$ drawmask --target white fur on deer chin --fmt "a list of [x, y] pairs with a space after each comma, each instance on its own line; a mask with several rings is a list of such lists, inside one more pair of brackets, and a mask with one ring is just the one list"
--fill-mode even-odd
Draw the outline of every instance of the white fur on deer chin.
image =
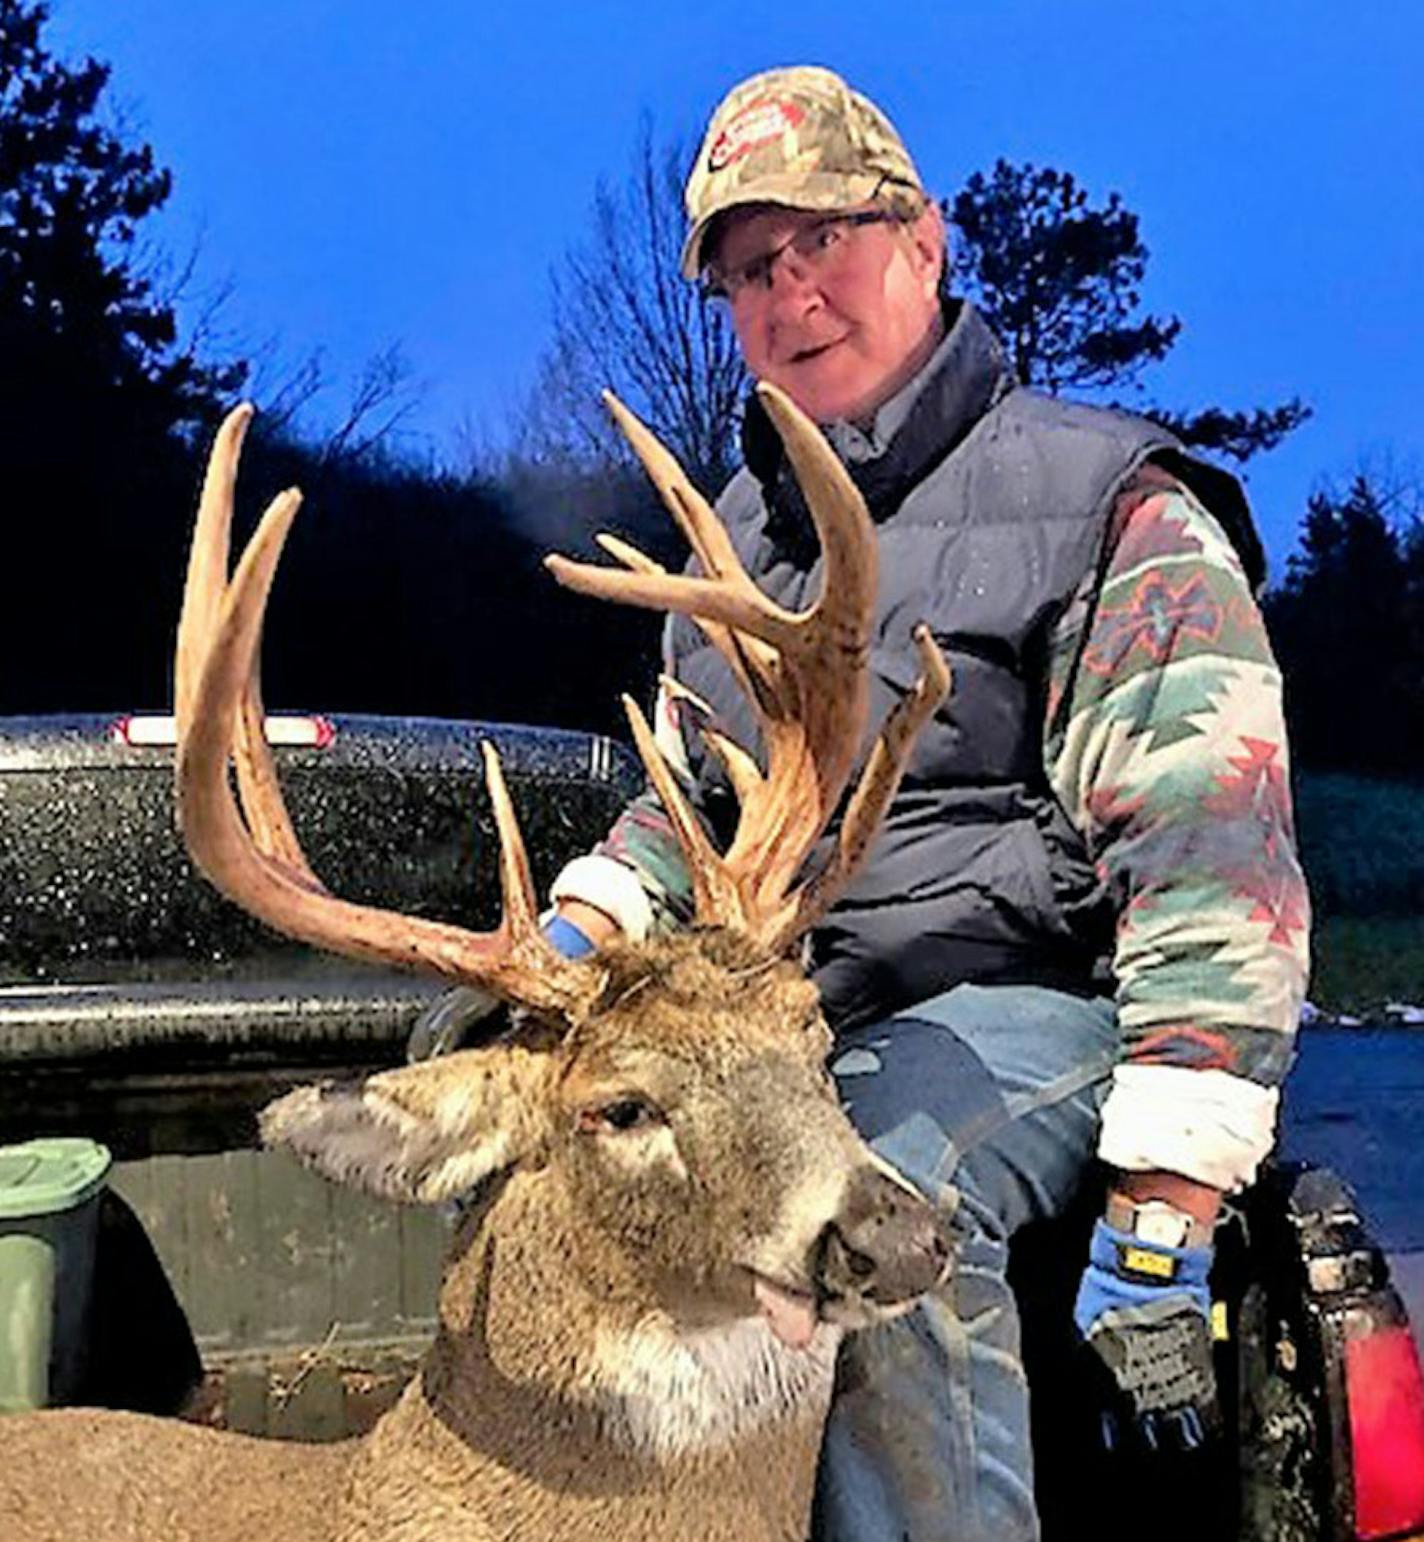
[[651, 1317], [631, 1331], [601, 1334], [594, 1363], [585, 1384], [606, 1419], [607, 1432], [623, 1444], [660, 1461], [719, 1448], [802, 1409], [820, 1415], [828, 1399], [842, 1328], [821, 1322], [805, 1350], [790, 1349], [778, 1341], [763, 1318], [741, 1318], [723, 1327], [679, 1332], [666, 1317]]

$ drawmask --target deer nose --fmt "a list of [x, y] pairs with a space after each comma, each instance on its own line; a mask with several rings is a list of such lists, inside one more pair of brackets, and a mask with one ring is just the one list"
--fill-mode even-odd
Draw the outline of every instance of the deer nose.
[[848, 1187], [839, 1215], [828, 1224], [820, 1238], [814, 1276], [818, 1293], [827, 1298], [858, 1298], [883, 1307], [908, 1301], [939, 1284], [948, 1274], [952, 1253], [952, 1231], [948, 1220], [926, 1201], [878, 1169], [858, 1168]]

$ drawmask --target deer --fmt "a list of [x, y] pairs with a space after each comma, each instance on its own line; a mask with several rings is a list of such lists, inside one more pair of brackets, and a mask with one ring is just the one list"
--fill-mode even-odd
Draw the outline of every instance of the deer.
[[483, 744], [485, 781], [498, 833], [502, 915], [489, 933], [350, 902], [328, 892], [311, 868], [287, 813], [263, 725], [258, 648], [269, 591], [301, 494], [278, 494], [228, 578], [237, 465], [251, 407], [234, 409], [217, 433], [200, 497], [175, 657], [177, 819], [193, 862], [221, 892], [271, 927], [319, 948], [484, 987], [515, 1008], [500, 1035], [433, 1060], [293, 1089], [261, 1111], [260, 1137], [330, 1178], [404, 1203], [461, 1205], [439, 1288], [436, 1335], [416, 1376], [367, 1435], [329, 1445], [286, 1443], [125, 1412], [57, 1409], [0, 1418], [0, 1530], [8, 1542], [287, 1542], [664, 1542], [800, 1542], [807, 1536], [818, 1453], [841, 1335], [904, 1312], [952, 1271], [952, 1221], [870, 1151], [839, 1104], [826, 1065], [832, 1037], [796, 948], [861, 863], [922, 727], [949, 691], [948, 667], [925, 629], [917, 634], [921, 671], [862, 754], [868, 715], [867, 652], [876, 593], [875, 537], [864, 501], [816, 427], [778, 390], [759, 386], [820, 534], [826, 577], [819, 599], [802, 613], [779, 609], [751, 582], [716, 515], [655, 436], [613, 397], [608, 405], [691, 545], [699, 571], [674, 574], [614, 536], [598, 538], [618, 567], [547, 557], [554, 578], [572, 590], [692, 617], [756, 705], [763, 757], [700, 725], [738, 794], [739, 822], [725, 853], [717, 851], [637, 704], [624, 697], [634, 740], [683, 850], [694, 886], [695, 921], [686, 929], [568, 960], [541, 934], [528, 858], [495, 749]]

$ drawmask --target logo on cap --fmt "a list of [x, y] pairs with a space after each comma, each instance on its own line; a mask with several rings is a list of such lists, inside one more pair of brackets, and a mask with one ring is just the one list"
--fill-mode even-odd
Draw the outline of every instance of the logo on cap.
[[794, 102], [764, 98], [753, 102], [736, 114], [724, 128], [710, 148], [708, 159], [708, 172], [714, 173], [764, 145], [795, 129], [805, 120], [805, 110]]

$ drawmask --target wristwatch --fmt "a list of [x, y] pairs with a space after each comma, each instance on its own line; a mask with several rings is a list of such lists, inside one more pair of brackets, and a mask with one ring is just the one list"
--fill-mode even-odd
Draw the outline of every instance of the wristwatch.
[[1119, 1193], [1109, 1193], [1105, 1217], [1109, 1226], [1142, 1242], [1155, 1246], [1177, 1248], [1195, 1248], [1207, 1245], [1212, 1239], [1212, 1229], [1195, 1217], [1163, 1200], [1156, 1199], [1138, 1201]]

